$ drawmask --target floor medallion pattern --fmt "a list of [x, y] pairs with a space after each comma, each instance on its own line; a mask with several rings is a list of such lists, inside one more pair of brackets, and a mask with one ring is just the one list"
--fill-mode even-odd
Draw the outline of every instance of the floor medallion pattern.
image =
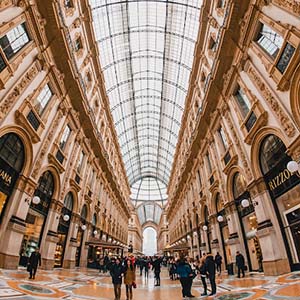
[[[7, 270], [0, 270], [0, 300], [48, 300], [53, 299], [76, 300], [114, 300], [112, 282], [108, 274], [99, 274], [98, 270], [78, 269], [73, 270], [57, 269], [50, 271], [39, 270], [35, 280], [28, 280], [28, 274], [24, 268], [17, 271]], [[251, 300], [255, 299], [264, 300], [300, 300], [300, 271], [280, 276], [263, 276], [263, 274], [257, 273], [247, 274], [246, 278], [239, 279], [234, 276], [229, 276], [225, 275], [217, 276], [217, 293], [214, 297], [202, 296], [203, 290], [200, 278], [194, 278], [192, 293], [196, 296], [194, 299], [221, 300]], [[137, 289], [134, 290], [134, 300], [164, 300], [169, 299], [173, 300], [182, 299], [180, 281], [170, 281], [165, 268], [162, 273], [160, 287], [155, 287], [153, 273], [149, 273], [149, 278], [145, 278], [137, 273]], [[122, 284], [122, 293], [121, 300], [125, 300], [125, 286]]]

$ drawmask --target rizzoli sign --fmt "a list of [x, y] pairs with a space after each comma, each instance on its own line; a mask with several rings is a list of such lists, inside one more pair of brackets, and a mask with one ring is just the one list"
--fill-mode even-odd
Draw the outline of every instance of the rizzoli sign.
[[286, 192], [292, 188], [296, 185], [300, 183], [300, 177], [295, 174], [293, 174], [286, 168], [287, 162], [291, 159], [289, 158], [282, 161], [275, 167], [264, 176], [265, 178], [265, 182], [266, 182], [271, 195], [273, 199], [278, 197]]
[[282, 171], [275, 177], [268, 182], [269, 188], [272, 191], [279, 187], [281, 185], [291, 177], [293, 175], [287, 170], [289, 169], [286, 169]]

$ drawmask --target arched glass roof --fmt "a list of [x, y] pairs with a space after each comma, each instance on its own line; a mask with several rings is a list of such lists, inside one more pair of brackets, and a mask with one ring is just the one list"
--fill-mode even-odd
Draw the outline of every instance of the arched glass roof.
[[163, 184], [167, 186], [171, 170], [186, 97], [189, 85], [189, 80], [194, 58], [194, 50], [198, 32], [201, 0], [179, 0], [175, 1], [163, 0], [90, 0], [95, 34], [99, 49], [100, 61], [105, 81], [105, 85], [116, 130], [129, 182], [132, 188], [133, 198], [137, 186], [143, 178], [154, 178], [159, 185]]

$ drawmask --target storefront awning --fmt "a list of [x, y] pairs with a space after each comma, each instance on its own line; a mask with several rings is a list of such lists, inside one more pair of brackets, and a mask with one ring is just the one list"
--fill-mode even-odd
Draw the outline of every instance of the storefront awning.
[[106, 248], [117, 248], [122, 249], [124, 248], [120, 245], [119, 245], [109, 242], [98, 239], [91, 239], [86, 242], [86, 245], [92, 246], [96, 246]]

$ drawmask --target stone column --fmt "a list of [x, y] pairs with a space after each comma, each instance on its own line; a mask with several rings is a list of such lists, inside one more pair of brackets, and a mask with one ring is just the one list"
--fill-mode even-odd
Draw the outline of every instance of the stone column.
[[79, 225], [80, 216], [74, 213], [72, 213], [70, 225], [68, 234], [65, 247], [65, 252], [63, 262], [63, 267], [71, 269], [71, 268], [75, 268], [75, 261], [76, 249], [79, 245], [79, 241], [77, 241], [78, 223]]
[[21, 175], [18, 180], [15, 189], [13, 193], [10, 197], [2, 223], [0, 232], [1, 236], [0, 251], [0, 267], [8, 269], [15, 269], [19, 266], [20, 253], [20, 249], [24, 234], [26, 229], [26, 225], [25, 221], [33, 194], [36, 187], [36, 183], [29, 178], [27, 178]]
[[40, 250], [42, 258], [42, 268], [48, 270], [52, 270], [54, 266], [55, 261], [54, 257], [57, 243], [59, 239], [57, 233], [59, 223], [59, 219], [61, 215], [61, 210], [63, 206], [63, 203], [54, 199], [53, 199], [50, 205], [47, 218], [44, 229], [43, 236], [41, 242], [41, 248]]
[[88, 249], [88, 245], [86, 245], [86, 241], [87, 241], [90, 235], [92, 228], [91, 224], [86, 224], [87, 228], [83, 233], [82, 243], [81, 248], [80, 265], [80, 267], [87, 267], [87, 261]]
[[274, 208], [273, 204], [263, 178], [259, 178], [249, 186], [252, 201], [255, 205], [255, 211], [258, 224], [257, 233], [262, 251], [263, 259], [263, 266], [265, 275], [277, 275], [290, 272], [290, 267], [281, 231]]
[[[240, 225], [238, 213], [234, 201], [231, 201], [225, 205], [227, 221], [228, 223], [229, 234], [229, 238], [227, 244], [229, 246], [230, 252], [230, 256], [228, 256], [228, 264], [233, 263], [235, 264], [235, 261], [236, 251], [240, 251], [241, 253], [245, 254], [245, 250], [242, 231]], [[247, 256], [245, 255], [245, 259], [247, 260]]]

